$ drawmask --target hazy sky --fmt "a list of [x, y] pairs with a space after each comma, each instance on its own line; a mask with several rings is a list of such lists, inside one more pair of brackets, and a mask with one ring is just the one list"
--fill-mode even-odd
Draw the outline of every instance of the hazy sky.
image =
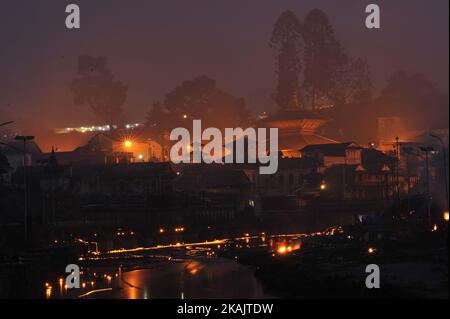
[[[252, 111], [270, 110], [275, 107], [269, 97], [275, 86], [273, 51], [267, 46], [274, 22], [283, 10], [292, 9], [302, 20], [310, 9], [319, 8], [328, 14], [338, 37], [352, 56], [366, 57], [371, 65], [374, 83], [379, 89], [389, 73], [400, 68], [423, 73], [438, 84], [442, 90], [448, 92], [449, 31], [448, 0], [339, 0], [103, 0], [75, 0], [71, 1], [51, 0], [2, 0], [0, 38], [2, 46], [0, 53], [0, 108], [8, 111], [23, 120], [33, 118], [38, 125], [51, 128], [91, 123], [92, 114], [88, 108], [74, 105], [69, 85], [76, 72], [77, 56], [83, 54], [108, 56], [110, 67], [118, 78], [129, 85], [129, 94], [125, 107], [130, 121], [143, 121], [143, 116], [155, 100], [163, 98], [164, 94], [183, 81], [204, 74], [216, 79], [220, 87], [239, 97], [244, 97]], [[381, 6], [382, 30], [369, 30], [364, 27], [365, 5], [375, 3]], [[65, 6], [70, 2], [79, 4], [81, 9], [81, 30], [65, 29]]]

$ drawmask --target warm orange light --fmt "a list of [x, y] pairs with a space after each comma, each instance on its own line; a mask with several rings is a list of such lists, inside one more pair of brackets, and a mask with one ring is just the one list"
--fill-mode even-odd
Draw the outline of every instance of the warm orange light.
[[438, 230], [438, 226], [435, 224], [434, 223], [432, 230], [432, 232], [434, 232]]
[[326, 189], [326, 185], [325, 184], [321, 184], [320, 187], [321, 190], [325, 190]]
[[278, 253], [282, 254], [286, 253], [287, 249], [286, 246], [280, 246], [278, 249]]
[[124, 142], [124, 146], [127, 148], [131, 148], [133, 146], [133, 142], [130, 140], [125, 140]]
[[47, 299], [51, 298], [52, 291], [52, 287], [50, 286], [49, 285], [46, 289], [46, 297]]
[[448, 223], [449, 219], [449, 212], [447, 211], [445, 212], [444, 212], [443, 216], [445, 221], [447, 221]]
[[377, 250], [375, 248], [369, 247], [368, 249], [368, 253], [371, 254], [372, 254]]
[[188, 115], [187, 114], [183, 114], [183, 119], [187, 119], [188, 117]]
[[190, 270], [190, 272], [192, 275], [196, 275], [198, 271], [198, 269], [196, 268], [194, 268]]
[[159, 231], [159, 233], [163, 233], [166, 231], [162, 228], [160, 228]]

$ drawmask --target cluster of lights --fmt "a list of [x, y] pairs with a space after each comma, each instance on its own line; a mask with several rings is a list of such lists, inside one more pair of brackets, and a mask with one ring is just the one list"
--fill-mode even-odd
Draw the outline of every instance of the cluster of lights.
[[138, 123], [133, 123], [135, 124], [126, 124], [125, 127], [127, 129], [132, 129], [137, 128], [142, 125]]
[[[120, 230], [118, 231], [117, 231], [116, 235], [119, 236], [123, 236], [127, 235], [126, 232], [125, 232], [121, 230]], [[129, 232], [130, 235], [134, 235], [134, 232], [132, 231]]]
[[176, 232], [184, 232], [185, 228], [183, 227], [177, 227], [173, 230]]
[[[116, 125], [100, 125], [98, 126], [88, 126], [74, 127], [70, 127], [57, 129], [53, 130], [58, 134], [67, 134], [73, 132], [85, 133], [88, 132], [104, 132], [111, 131], [111, 128], [116, 129], [119, 127]], [[124, 129], [129, 130], [134, 129], [142, 126], [142, 124], [138, 123], [134, 123], [130, 124], [125, 124]]]
[[[49, 282], [45, 282], [45, 291], [46, 297], [47, 299], [51, 298], [53, 288]], [[113, 277], [118, 278], [120, 274], [116, 273], [112, 275], [108, 274], [103, 274], [103, 279], [107, 281], [108, 284], [111, 284]], [[59, 284], [61, 293], [63, 292], [63, 288], [67, 292], [68, 288], [67, 284], [64, 284], [64, 280], [63, 278], [59, 278], [58, 283]], [[95, 283], [96, 282], [92, 280], [90, 281], [81, 283], [81, 288], [85, 290], [88, 286], [88, 285], [92, 288], [94, 287]], [[95, 272], [94, 271], [93, 275], [95, 278], [99, 278]], [[89, 295], [90, 293], [86, 294]]]
[[283, 245], [279, 247], [277, 251], [280, 254], [284, 254], [292, 251], [292, 246], [287, 246]]
[[88, 132], [101, 132], [110, 131], [111, 129], [110, 125], [105, 125], [101, 126], [90, 126], [86, 127], [84, 126], [76, 128], [70, 128], [70, 127], [61, 129], [57, 129], [56, 128], [55, 133], [60, 134], [65, 134], [73, 132], [85, 133]]

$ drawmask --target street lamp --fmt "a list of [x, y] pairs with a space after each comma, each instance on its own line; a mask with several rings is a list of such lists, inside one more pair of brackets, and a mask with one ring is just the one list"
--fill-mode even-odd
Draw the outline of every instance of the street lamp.
[[446, 146], [442, 138], [436, 134], [435, 133], [431, 133], [430, 136], [437, 139], [441, 144], [442, 148], [443, 156], [444, 177], [446, 196], [446, 208], [448, 211], [449, 207], [449, 193], [448, 189], [447, 172], [447, 163]]
[[26, 142], [34, 139], [34, 136], [17, 136], [16, 135], [15, 140], [24, 142], [23, 143], [23, 162], [24, 194], [24, 201], [25, 199], [24, 206], [24, 235], [25, 243], [27, 242], [28, 232], [27, 226], [28, 214], [28, 193], [27, 195], [28, 190], [27, 186], [26, 169]]
[[426, 177], [427, 197], [427, 210], [429, 222], [431, 223], [431, 209], [430, 194], [430, 190], [429, 171], [429, 153], [435, 150], [431, 147], [420, 147], [420, 150], [424, 152], [425, 153], [426, 165]]

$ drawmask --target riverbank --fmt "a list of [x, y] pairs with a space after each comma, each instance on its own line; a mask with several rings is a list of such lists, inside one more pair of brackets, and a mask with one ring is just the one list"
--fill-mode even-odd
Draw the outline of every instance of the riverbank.
[[[227, 252], [243, 265], [252, 266], [255, 270], [255, 275], [269, 292], [273, 293], [282, 298], [326, 298], [376, 298], [434, 298], [449, 299], [448, 282], [448, 247], [444, 246], [445, 238], [444, 233], [439, 234], [425, 234], [394, 241], [379, 241], [376, 246], [347, 239], [342, 236], [321, 237], [314, 239], [314, 245], [305, 245], [299, 250], [284, 254], [268, 253], [261, 250], [254, 250]], [[368, 289], [365, 284], [366, 277], [370, 274], [365, 271], [368, 264], [377, 264], [380, 269], [380, 289]]]

